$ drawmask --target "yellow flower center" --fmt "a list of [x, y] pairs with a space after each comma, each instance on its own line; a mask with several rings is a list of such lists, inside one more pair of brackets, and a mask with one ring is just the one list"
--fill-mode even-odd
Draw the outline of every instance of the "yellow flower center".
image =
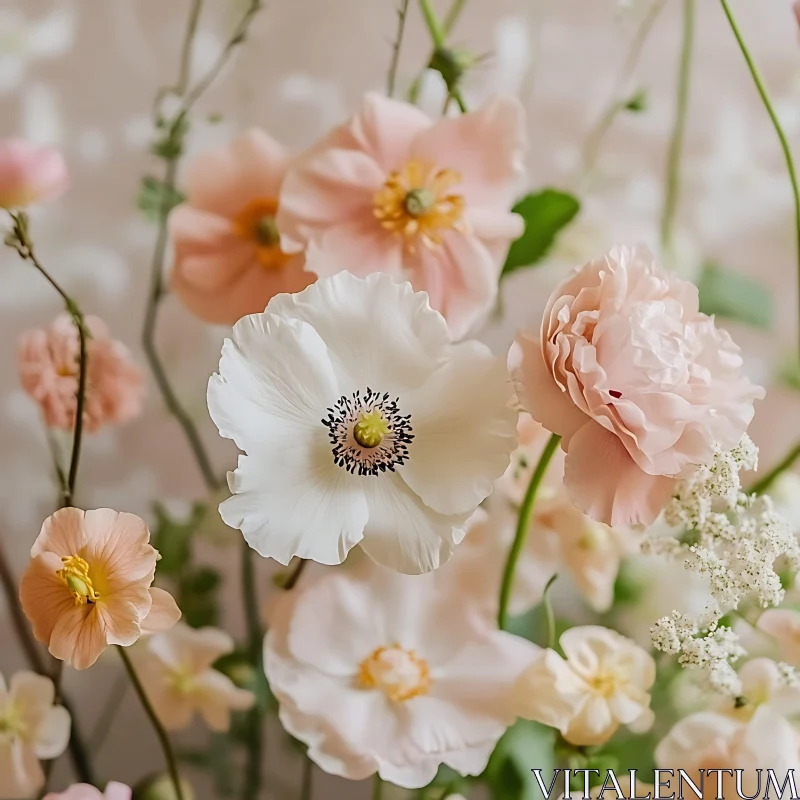
[[233, 225], [234, 231], [238, 237], [256, 245], [256, 256], [260, 264], [267, 269], [278, 269], [283, 267], [289, 259], [280, 249], [280, 233], [276, 224], [275, 217], [278, 207], [277, 199], [265, 197], [252, 200], [245, 205], [233, 219]]
[[89, 566], [87, 562], [77, 555], [62, 558], [63, 568], [56, 573], [62, 579], [75, 598], [75, 604], [79, 606], [89, 603], [96, 603], [99, 596], [95, 591], [92, 581], [89, 575]]
[[27, 732], [27, 727], [23, 717], [16, 705], [12, 702], [5, 708], [0, 716], [0, 736], [12, 739], [24, 738]]
[[196, 677], [192, 671], [185, 667], [179, 667], [171, 670], [169, 677], [171, 686], [177, 693], [187, 695], [193, 693], [197, 687]]
[[427, 662], [417, 657], [413, 650], [405, 650], [396, 643], [388, 647], [379, 647], [360, 664], [358, 680], [359, 687], [367, 689], [381, 689], [393, 702], [403, 702], [414, 697], [427, 694], [432, 685]]
[[588, 681], [594, 692], [607, 699], [616, 692], [619, 686], [619, 678], [611, 671], [599, 673]]
[[379, 446], [385, 437], [391, 430], [388, 422], [379, 409], [376, 408], [368, 412], [362, 413], [353, 430], [353, 435], [358, 444], [366, 448], [373, 448]]
[[414, 243], [418, 237], [427, 247], [433, 248], [441, 244], [443, 230], [460, 229], [464, 206], [464, 197], [448, 191], [463, 180], [459, 172], [449, 169], [439, 169], [411, 159], [401, 170], [391, 172], [382, 189], [375, 193], [373, 201], [373, 213], [384, 228], [402, 236], [410, 250], [414, 250]]

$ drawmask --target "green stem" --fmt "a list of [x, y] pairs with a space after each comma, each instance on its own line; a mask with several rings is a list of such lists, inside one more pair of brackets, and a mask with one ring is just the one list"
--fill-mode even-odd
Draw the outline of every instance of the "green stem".
[[314, 765], [310, 758], [306, 756], [304, 761], [301, 791], [301, 800], [312, 800], [313, 790], [313, 773]]
[[667, 161], [666, 188], [661, 224], [661, 241], [663, 249], [667, 251], [671, 244], [678, 203], [680, 186], [680, 168], [685, 132], [689, 98], [695, 21], [695, 0], [684, 0], [683, 25], [683, 36], [678, 79], [675, 118], [669, 146]]
[[124, 647], [116, 646], [132, 684], [147, 715], [155, 731], [161, 745], [169, 775], [172, 782], [177, 800], [184, 800], [183, 789], [178, 769], [176, 757], [169, 738], [152, 705], [137, 675], [134, 667]]
[[[434, 50], [443, 49], [446, 45], [446, 40], [449, 28], [440, 24], [432, 7], [429, 0], [419, 0], [420, 7], [430, 36], [434, 45]], [[449, 96], [455, 100], [462, 113], [466, 113], [467, 107], [457, 86], [448, 86]], [[448, 18], [452, 17], [450, 27], [452, 26], [463, 8], [464, 2], [457, 5], [457, 1], [448, 13]], [[414, 98], [411, 102], [415, 102], [420, 88], [415, 85], [420, 81], [419, 77], [409, 92], [409, 98]]]
[[796, 255], [798, 276], [798, 300], [800, 304], [800, 190], [790, 145], [783, 129], [760, 74], [744, 41], [740, 30], [729, 6], [727, 0], [721, 0], [721, 4], [750, 72], [759, 94], [777, 135], [785, 159], [793, 195], [795, 211], [796, 245], [797, 251]]
[[398, 27], [393, 49], [392, 57], [387, 79], [387, 96], [393, 97], [395, 90], [396, 78], [399, 62], [400, 50], [404, 34], [409, 4], [410, 0], [402, 0], [397, 12], [398, 16]]
[[372, 800], [382, 800], [383, 794], [383, 781], [377, 772], [374, 777], [373, 783], [372, 796]]
[[[263, 634], [260, 621], [258, 596], [255, 577], [254, 552], [246, 542], [242, 539], [241, 577], [247, 627], [249, 659], [254, 669], [257, 681], [265, 681], [263, 658]], [[262, 721], [263, 709], [258, 701], [248, 713], [247, 720], [248, 733], [247, 738], [247, 748], [248, 752], [242, 796], [246, 800], [254, 800], [258, 797], [261, 786], [261, 780], [263, 732]]]
[[627, 100], [624, 95], [631, 77], [638, 65], [646, 42], [658, 17], [666, 4], [667, 0], [654, 0], [635, 34], [608, 104], [587, 137], [583, 150], [583, 170], [585, 174], [590, 173], [596, 162], [603, 140], [621, 111], [625, 108]]
[[504, 571], [500, 594], [498, 616], [498, 628], [503, 630], [507, 627], [508, 610], [517, 563], [522, 552], [529, 528], [535, 499], [550, 462], [560, 443], [562, 437], [552, 434], [535, 468], [519, 511], [518, 521], [514, 540], [509, 552]]
[[782, 473], [791, 468], [796, 461], [800, 458], [800, 443], [797, 443], [773, 469], [754, 483], [748, 490], [750, 493], [761, 494], [767, 490]]
[[556, 626], [555, 617], [549, 593], [552, 586], [559, 576], [556, 572], [548, 581], [543, 591], [542, 602], [544, 608], [547, 625], [547, 642], [546, 646], [550, 649], [555, 649], [556, 643]]
[[466, 3], [466, 0], [453, 0], [451, 6], [447, 12], [442, 23], [442, 28], [446, 37], [449, 36], [459, 17]]
[[295, 587], [308, 563], [307, 559], [301, 559], [300, 561], [283, 585], [283, 589], [287, 591], [291, 590]]

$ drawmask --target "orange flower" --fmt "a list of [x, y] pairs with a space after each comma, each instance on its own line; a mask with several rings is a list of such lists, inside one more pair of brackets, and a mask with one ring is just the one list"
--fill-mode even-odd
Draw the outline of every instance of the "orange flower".
[[31, 551], [31, 561], [21, 581], [20, 598], [24, 612], [31, 621], [35, 637], [47, 646], [53, 656], [81, 669], [91, 666], [108, 645], [131, 646], [141, 635], [168, 629], [180, 618], [180, 612], [173, 598], [165, 591], [151, 587], [159, 554], [149, 543], [150, 534], [144, 521], [136, 515], [105, 509], [85, 511], [67, 507], [56, 512], [45, 521]]

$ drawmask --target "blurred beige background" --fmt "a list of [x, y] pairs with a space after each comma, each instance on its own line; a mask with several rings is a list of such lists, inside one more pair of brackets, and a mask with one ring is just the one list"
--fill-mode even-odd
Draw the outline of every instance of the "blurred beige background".
[[[20, 136], [61, 147], [71, 165], [74, 186], [65, 199], [35, 215], [33, 233], [41, 259], [90, 313], [100, 314], [138, 354], [154, 229], [134, 207], [140, 176], [159, 167], [146, 151], [153, 134], [149, 108], [158, 87], [174, 79], [188, 0], [60, 0], [0, 0], [0, 136]], [[581, 192], [584, 211], [543, 268], [512, 277], [504, 288], [503, 315], [483, 335], [498, 352], [506, 349], [516, 325], [536, 324], [548, 290], [566, 268], [622, 239], [644, 240], [656, 248], [666, 146], [672, 121], [682, 3], [669, 0], [651, 35], [630, 89], [647, 88], [648, 111], [621, 116], [607, 139], [589, 194], [578, 178], [579, 152], [609, 97], [646, 2], [608, 0], [469, 0], [451, 41], [488, 57], [472, 74], [465, 93], [470, 106], [494, 91], [518, 92], [528, 110], [530, 186], [553, 185]], [[777, 384], [772, 377], [795, 342], [798, 322], [791, 197], [780, 150], [717, 1], [700, 0], [676, 266], [688, 276], [705, 256], [764, 280], [776, 293], [776, 326], [771, 334], [731, 325], [746, 353], [749, 372], [769, 386], [769, 398], [759, 405], [753, 431], [767, 465], [800, 435], [800, 395]], [[190, 138], [192, 151], [222, 140], [247, 126], [261, 125], [292, 148], [301, 149], [353, 110], [364, 90], [383, 88], [395, 27], [394, 0], [268, 0], [245, 46], [199, 106]], [[61, 309], [52, 291], [9, 250], [0, 256], [0, 531], [19, 571], [32, 542], [55, 502], [48, 450], [36, 409], [19, 388], [14, 363], [19, 331], [46, 324]], [[111, 506], [150, 517], [153, 499], [169, 501], [175, 509], [202, 494], [202, 484], [180, 433], [151, 385], [145, 415], [131, 426], [86, 438], [78, 501], [86, 507]], [[800, 42], [788, 0], [731, 0], [794, 145], [800, 156]], [[233, 463], [233, 450], [217, 438], [204, 407], [205, 384], [216, 363], [224, 330], [203, 328], [169, 298], [162, 308], [159, 342], [178, 389], [200, 424], [220, 470]], [[161, 758], [131, 693], [121, 696], [118, 720], [95, 757], [104, 776], [132, 783]], [[77, 701], [84, 728], [91, 729], [119, 674], [111, 657], [86, 673], [67, 672], [65, 685]], [[213, 60], [242, 7], [242, 0], [209, 0], [197, 42], [195, 70], [202, 71]], [[430, 45], [413, 0], [400, 69], [400, 88], [407, 87], [428, 56]], [[299, 778], [299, 760], [285, 756], [275, 727], [266, 764], [271, 797], [280, 797], [280, 782]], [[24, 665], [4, 609], [0, 605], [0, 670], [7, 673]], [[333, 779], [318, 782], [316, 797], [367, 797], [368, 789]], [[433, 111], [441, 107], [441, 86], [429, 75], [422, 103]], [[232, 631], [241, 630], [235, 591], [225, 620]], [[236, 552], [227, 552], [232, 580], [236, 581]], [[64, 758], [56, 773], [62, 786], [67, 774]], [[223, 115], [216, 125], [206, 121], [212, 111]], [[205, 557], [219, 561], [219, 552], [208, 550]]]

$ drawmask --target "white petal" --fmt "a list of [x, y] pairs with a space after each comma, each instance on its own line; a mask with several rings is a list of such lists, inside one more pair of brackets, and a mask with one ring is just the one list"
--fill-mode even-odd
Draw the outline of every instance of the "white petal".
[[351, 548], [361, 540], [368, 515], [366, 499], [358, 479], [334, 464], [324, 426], [304, 440], [278, 443], [255, 456], [240, 456], [238, 469], [229, 475], [229, 486], [234, 495], [219, 506], [220, 514], [225, 523], [241, 530], [248, 543], [263, 556], [273, 558], [285, 566], [295, 556], [331, 565], [342, 563]]
[[477, 342], [467, 342], [453, 347], [452, 360], [438, 370], [419, 391], [413, 393], [403, 407], [410, 413], [414, 439], [409, 448], [409, 460], [398, 470], [410, 487], [428, 505], [443, 514], [469, 514], [491, 493], [494, 480], [502, 476], [510, 462], [510, 455], [516, 445], [516, 430], [518, 414], [511, 406], [513, 391], [507, 369], [500, 359], [495, 358], [485, 346]]
[[448, 560], [452, 555], [459, 532], [458, 528], [466, 522], [463, 516], [445, 516], [426, 506], [396, 473], [387, 473], [366, 480], [363, 484], [369, 507], [369, 520], [364, 530], [362, 548], [376, 563], [405, 574], [421, 574], [435, 569]]
[[446, 322], [439, 313], [431, 309], [425, 293], [414, 293], [409, 283], [397, 283], [388, 274], [374, 273], [364, 278], [358, 278], [348, 272], [342, 272], [332, 277], [321, 279], [299, 293], [276, 295], [267, 306], [268, 313], [288, 319], [301, 319], [313, 326], [328, 347], [331, 359], [352, 391], [369, 387], [381, 392], [388, 391], [402, 398], [403, 390], [422, 385], [450, 348]]
[[219, 372], [211, 377], [208, 388], [208, 405], [211, 416], [223, 437], [233, 439], [241, 449], [251, 453], [257, 447], [272, 448], [276, 440], [290, 442], [302, 437], [311, 429], [324, 430], [321, 421], [325, 415], [325, 409], [338, 399], [340, 394], [324, 342], [310, 326], [301, 322], [279, 319], [267, 314], [256, 314], [243, 317], [233, 328], [234, 341], [226, 340], [222, 351]]
[[43, 717], [36, 734], [35, 749], [36, 756], [41, 759], [53, 759], [61, 755], [65, 750], [69, 742], [71, 725], [70, 713], [63, 706], [56, 706], [50, 708]]

